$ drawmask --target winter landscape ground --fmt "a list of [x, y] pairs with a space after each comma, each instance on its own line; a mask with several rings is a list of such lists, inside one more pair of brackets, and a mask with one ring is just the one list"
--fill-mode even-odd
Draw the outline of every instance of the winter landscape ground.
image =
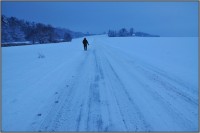
[[198, 37], [131, 37], [116, 37], [110, 38], [105, 35], [101, 36], [93, 36], [87, 37], [90, 44], [87, 52], [83, 51], [82, 38], [74, 39], [70, 42], [64, 43], [9, 47], [2, 47], [2, 117], [3, 131], [198, 131]]

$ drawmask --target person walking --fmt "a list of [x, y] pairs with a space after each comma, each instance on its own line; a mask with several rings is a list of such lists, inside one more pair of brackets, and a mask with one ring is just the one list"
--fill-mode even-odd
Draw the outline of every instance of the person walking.
[[87, 51], [87, 45], [89, 45], [89, 44], [86, 38], [84, 38], [82, 42], [84, 47], [84, 51]]

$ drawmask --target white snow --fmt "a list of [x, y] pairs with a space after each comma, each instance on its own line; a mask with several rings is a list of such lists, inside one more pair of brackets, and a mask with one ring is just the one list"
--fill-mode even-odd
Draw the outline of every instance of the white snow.
[[22, 41], [20, 42], [5, 42], [1, 44], [31, 44], [31, 42], [29, 41]]
[[49, 44], [14, 47], [2, 47], [2, 121], [3, 131], [198, 131], [198, 37], [148, 37], [144, 38], [136, 37], [118, 37], [110, 38], [103, 35], [101, 36], [93, 36], [87, 37], [90, 44], [87, 51], [83, 51], [82, 38], [72, 40], [72, 42], [65, 43]]

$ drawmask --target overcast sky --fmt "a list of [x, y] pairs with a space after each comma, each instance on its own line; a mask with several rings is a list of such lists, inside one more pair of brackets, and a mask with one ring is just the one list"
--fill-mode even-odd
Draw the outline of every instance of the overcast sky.
[[12, 16], [22, 19], [30, 21], [39, 22], [51, 25], [57, 27], [67, 28], [71, 30], [76, 31], [95, 33], [99, 33], [113, 29], [117, 30], [124, 27], [128, 29], [132, 27], [137, 31], [141, 31], [162, 36], [198, 36], [198, 2], [2, 2], [2, 14], [3, 14], [9, 17]]

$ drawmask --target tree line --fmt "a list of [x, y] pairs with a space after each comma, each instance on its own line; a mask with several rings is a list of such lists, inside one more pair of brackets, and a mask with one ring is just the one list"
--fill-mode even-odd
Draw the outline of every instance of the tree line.
[[50, 25], [48, 25], [40, 23], [30, 22], [18, 19], [14, 17], [7, 17], [3, 15], [1, 17], [1, 24], [2, 30], [1, 28], [2, 38], [2, 44], [6, 43], [17, 42], [21, 42], [28, 41], [32, 44], [36, 44], [37, 43], [42, 44], [47, 43], [66, 42], [67, 42], [71, 41], [73, 37], [76, 37], [83, 36], [83, 34], [78, 32], [76, 33], [66, 29], [56, 28]]
[[130, 36], [134, 37], [132, 36], [147, 37], [160, 37], [157, 35], [152, 35], [147, 33], [141, 32], [135, 32], [134, 28], [130, 28], [128, 31], [126, 28], [121, 28], [121, 29], [117, 31], [115, 30], [109, 30], [108, 33], [108, 37], [132, 37]]

